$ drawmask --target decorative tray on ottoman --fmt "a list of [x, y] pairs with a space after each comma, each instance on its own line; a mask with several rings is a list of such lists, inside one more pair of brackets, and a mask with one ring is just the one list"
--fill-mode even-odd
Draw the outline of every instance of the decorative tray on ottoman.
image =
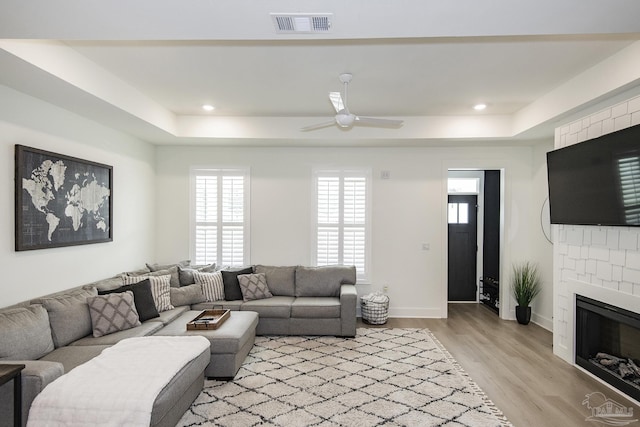
[[210, 310], [205, 310], [191, 321], [187, 323], [187, 330], [214, 330], [220, 327], [230, 316], [230, 310], [220, 309], [214, 309]]

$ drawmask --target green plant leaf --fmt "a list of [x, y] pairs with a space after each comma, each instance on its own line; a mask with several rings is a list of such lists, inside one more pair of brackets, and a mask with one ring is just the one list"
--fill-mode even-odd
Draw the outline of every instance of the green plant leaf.
[[541, 291], [541, 280], [537, 269], [537, 265], [529, 262], [523, 262], [525, 263], [513, 264], [513, 275], [511, 285], [513, 295], [519, 306], [528, 307], [532, 301]]

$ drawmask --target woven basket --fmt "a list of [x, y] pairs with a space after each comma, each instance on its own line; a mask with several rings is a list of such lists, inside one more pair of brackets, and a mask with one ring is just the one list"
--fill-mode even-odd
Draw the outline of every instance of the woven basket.
[[376, 297], [375, 301], [370, 300], [365, 297], [361, 298], [361, 306], [362, 318], [365, 323], [376, 325], [386, 324], [388, 317], [389, 297], [384, 296], [384, 298]]

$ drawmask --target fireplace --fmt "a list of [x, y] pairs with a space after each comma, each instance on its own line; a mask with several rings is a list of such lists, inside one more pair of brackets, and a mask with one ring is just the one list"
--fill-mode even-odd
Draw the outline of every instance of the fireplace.
[[640, 401], [640, 314], [636, 313], [576, 294], [576, 350], [575, 363], [634, 399]]

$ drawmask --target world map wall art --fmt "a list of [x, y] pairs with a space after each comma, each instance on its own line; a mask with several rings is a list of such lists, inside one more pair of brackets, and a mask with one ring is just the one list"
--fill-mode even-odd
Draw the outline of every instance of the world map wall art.
[[112, 219], [113, 215], [112, 192], [112, 178], [113, 170], [111, 166], [20, 145], [15, 145], [15, 169], [16, 199], [15, 220], [16, 224], [15, 243], [15, 251], [21, 251], [105, 242], [112, 241]]

